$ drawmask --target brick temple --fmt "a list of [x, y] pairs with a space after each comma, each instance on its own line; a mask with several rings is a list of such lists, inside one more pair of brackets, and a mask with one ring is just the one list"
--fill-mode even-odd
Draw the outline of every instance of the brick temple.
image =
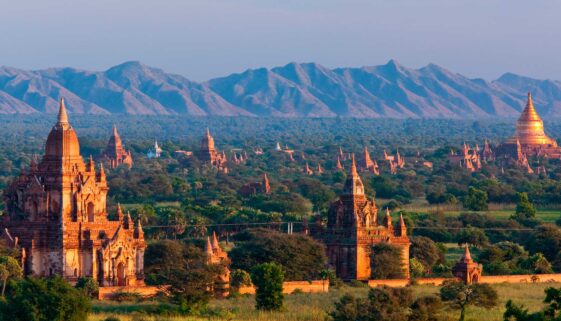
[[25, 274], [42, 277], [58, 275], [73, 283], [80, 277], [91, 277], [97, 280], [101, 286], [140, 286], [144, 284], [143, 262], [146, 245], [140, 220], [135, 224], [129, 214], [125, 215], [119, 207], [115, 220], [108, 220], [106, 200], [108, 190], [104, 168], [101, 163], [97, 169], [92, 158], [86, 163], [81, 156], [79, 142], [76, 134], [69, 122], [67, 112], [62, 99], [57, 121], [48, 136], [45, 146], [45, 153], [39, 163], [32, 161], [28, 169], [23, 169], [18, 177], [14, 179], [5, 192], [6, 214], [0, 223], [5, 238], [11, 241], [12, 245], [21, 250], [22, 262]]
[[395, 229], [388, 209], [382, 223], [378, 225], [377, 214], [378, 210], [374, 201], [367, 198], [365, 194], [363, 182], [358, 174], [353, 154], [351, 167], [344, 186], [343, 192], [339, 199], [331, 204], [329, 209], [327, 225], [325, 229], [319, 232], [318, 238], [322, 239], [326, 246], [328, 261], [330, 266], [335, 269], [337, 276], [345, 280], [367, 280], [371, 278], [371, 263], [370, 258], [372, 254], [372, 246], [379, 243], [388, 243], [398, 246], [402, 251], [402, 266], [406, 276], [409, 277], [409, 252], [410, 242], [402, 215]]
[[122, 142], [117, 130], [117, 128], [114, 124], [112, 134], [109, 140], [106, 148], [102, 155], [102, 159], [108, 164], [110, 168], [115, 168], [121, 165], [125, 165], [131, 168], [133, 163], [131, 152], [124, 149]]

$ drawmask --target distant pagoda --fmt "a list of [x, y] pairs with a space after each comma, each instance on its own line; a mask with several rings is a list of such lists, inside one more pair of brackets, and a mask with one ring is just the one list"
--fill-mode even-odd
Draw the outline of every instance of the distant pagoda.
[[130, 152], [124, 149], [122, 142], [117, 130], [117, 128], [114, 124], [113, 128], [113, 132], [109, 140], [106, 148], [101, 157], [109, 164], [110, 168], [115, 168], [119, 166], [124, 164], [130, 168], [133, 164], [132, 156]]
[[501, 157], [506, 158], [518, 159], [522, 154], [526, 157], [534, 157], [561, 158], [561, 148], [559, 148], [555, 140], [545, 134], [544, 129], [543, 122], [536, 110], [533, 103], [531, 94], [529, 91], [526, 106], [516, 123], [515, 135], [507, 140], [497, 148], [496, 154]]

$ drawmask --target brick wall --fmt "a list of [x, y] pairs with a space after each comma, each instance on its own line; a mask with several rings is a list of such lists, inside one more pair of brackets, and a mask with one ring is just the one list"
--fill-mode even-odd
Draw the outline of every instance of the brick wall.
[[145, 298], [149, 298], [154, 296], [161, 290], [157, 287], [153, 286], [123, 286], [119, 287], [119, 286], [113, 287], [99, 287], [98, 300], [106, 300], [110, 299], [114, 294], [119, 292], [136, 293]]
[[[561, 274], [538, 274], [534, 275], [509, 275], [487, 276], [482, 276], [478, 283], [496, 284], [499, 283], [544, 283], [561, 282]], [[367, 284], [371, 287], [382, 286], [384, 285], [392, 287], [402, 287], [407, 286], [411, 281], [407, 279], [392, 279], [390, 280], [369, 280]], [[418, 284], [431, 284], [437, 286], [441, 285], [448, 280], [457, 280], [454, 278], [419, 278], [414, 281]]]
[[[329, 282], [321, 280], [315, 280], [313, 281], [288, 281], [283, 283], [283, 293], [289, 294], [293, 292], [298, 289], [305, 293], [315, 293], [328, 292], [329, 288]], [[255, 294], [255, 288], [252, 286], [246, 286], [239, 289], [239, 294]]]

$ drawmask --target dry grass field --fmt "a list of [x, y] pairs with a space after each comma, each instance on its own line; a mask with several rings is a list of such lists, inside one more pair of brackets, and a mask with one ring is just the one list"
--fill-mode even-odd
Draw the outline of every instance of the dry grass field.
[[[351, 293], [357, 296], [366, 296], [368, 289], [349, 287], [345, 287], [322, 294], [295, 294], [286, 296], [284, 312], [259, 312], [254, 310], [254, 297], [246, 296], [224, 300], [215, 300], [211, 302], [208, 312], [201, 316], [195, 317], [166, 317], [160, 316], [156, 317], [144, 315], [137, 312], [139, 304], [104, 302], [98, 302], [94, 303], [96, 312], [91, 315], [89, 321], [102, 321], [113, 315], [121, 321], [206, 321], [212, 320], [267, 321], [321, 321], [328, 320], [328, 313], [333, 307], [333, 303], [346, 293]], [[552, 283], [548, 284], [497, 284], [492, 286], [498, 291], [500, 299], [500, 305], [490, 310], [474, 307], [468, 308], [467, 320], [490, 321], [501, 321], [505, 303], [508, 299], [512, 299], [515, 303], [523, 304], [532, 311], [540, 309], [543, 305], [544, 289], [548, 287], [561, 287], [561, 283]], [[438, 293], [438, 287], [425, 285], [421, 286], [412, 286], [415, 296], [419, 296]], [[443, 313], [450, 320], [458, 320], [458, 311], [446, 309]], [[150, 302], [140, 304], [155, 304]]]

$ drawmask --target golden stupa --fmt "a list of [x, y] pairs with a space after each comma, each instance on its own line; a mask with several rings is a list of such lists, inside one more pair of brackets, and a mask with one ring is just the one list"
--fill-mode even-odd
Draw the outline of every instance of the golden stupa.
[[509, 144], [519, 144], [523, 146], [529, 146], [546, 145], [552, 147], [557, 147], [556, 141], [545, 134], [544, 129], [543, 122], [534, 107], [531, 95], [529, 91], [526, 106], [517, 121], [515, 135], [506, 142]]

